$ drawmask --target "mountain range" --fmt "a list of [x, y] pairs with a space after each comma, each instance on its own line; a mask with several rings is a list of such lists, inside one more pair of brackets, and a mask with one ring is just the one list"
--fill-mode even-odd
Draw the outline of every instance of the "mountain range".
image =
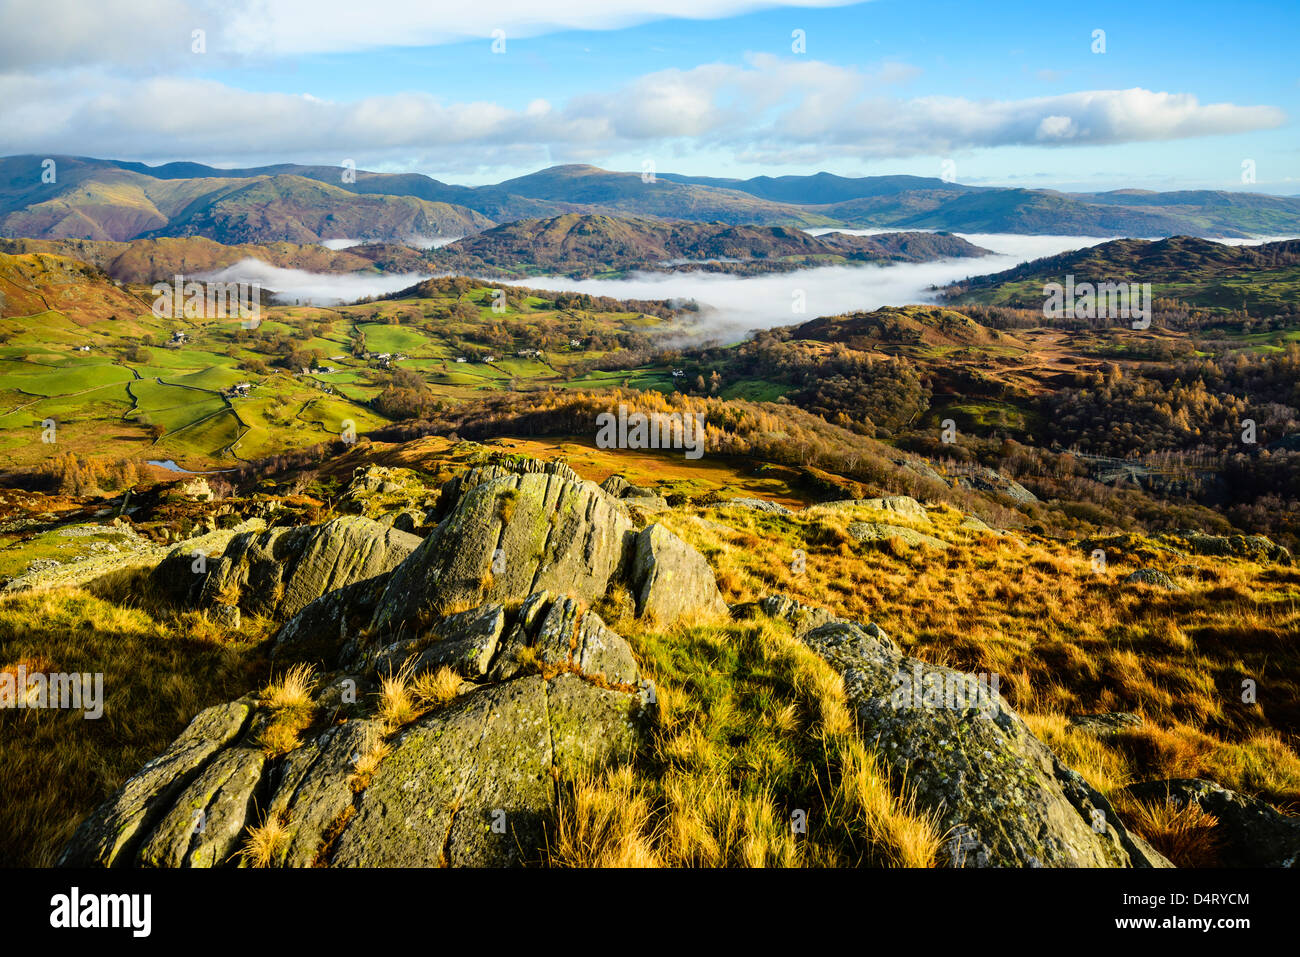
[[917, 176], [842, 177], [831, 174], [733, 179], [614, 172], [583, 165], [557, 166], [495, 184], [473, 187], [449, 184], [418, 173], [387, 174], [342, 167], [287, 164], [225, 170], [186, 161], [151, 167], [122, 160], [29, 156], [0, 157], [0, 236], [113, 240], [199, 235], [227, 243], [352, 239], [399, 242], [428, 237], [460, 237], [520, 219], [549, 219], [566, 213], [808, 228], [824, 227], [1149, 237], [1188, 234], [1233, 238], [1300, 231], [1300, 198], [1211, 190], [1160, 192], [1133, 190], [1089, 193], [974, 186]]

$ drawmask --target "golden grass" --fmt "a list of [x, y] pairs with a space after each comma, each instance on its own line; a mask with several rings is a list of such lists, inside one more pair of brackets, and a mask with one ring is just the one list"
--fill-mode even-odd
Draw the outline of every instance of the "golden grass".
[[[874, 621], [917, 658], [965, 671], [998, 674], [1004, 699], [1027, 719], [1041, 716], [1040, 734], [1072, 714], [1123, 711], [1144, 714], [1148, 725], [1139, 732], [1062, 744], [1085, 776], [1107, 794], [1114, 781], [1200, 775], [1283, 805], [1300, 802], [1300, 763], [1293, 737], [1300, 718], [1300, 573], [1224, 557], [1203, 560], [1213, 573], [1183, 581], [1183, 592], [1125, 586], [1122, 579], [1137, 566], [1114, 555], [1105, 575], [1093, 574], [1089, 552], [1075, 544], [1018, 533], [1020, 539], [989, 534], [946, 552], [918, 548], [900, 556], [855, 545], [845, 531], [850, 522], [872, 516], [824, 512], [780, 516], [735, 510], [702, 513], [735, 531], [711, 526], [686, 513], [666, 512], [658, 520], [701, 550], [719, 572], [718, 583], [728, 602], [753, 601], [778, 591], [851, 620]], [[934, 509], [919, 531], [963, 542], [955, 509]], [[1259, 705], [1240, 700], [1245, 677], [1262, 689]]]
[[412, 677], [408, 665], [397, 672], [380, 678], [378, 717], [389, 733], [417, 719], [425, 711], [417, 698], [412, 685]]
[[359, 756], [353, 766], [353, 770], [348, 780], [349, 788], [358, 793], [365, 790], [369, 785], [371, 778], [381, 762], [393, 750], [389, 743], [381, 741], [376, 743], [365, 752]]
[[1219, 836], [1217, 820], [1194, 802], [1182, 803], [1171, 797], [1161, 802], [1126, 800], [1116, 800], [1116, 807], [1127, 824], [1177, 867], [1210, 867], [1221, 866], [1220, 858], [1222, 843]]
[[426, 671], [415, 677], [411, 684], [411, 692], [418, 701], [429, 708], [439, 708], [451, 702], [457, 697], [462, 681], [461, 676], [453, 669], [447, 666], [443, 666], [435, 671]]
[[291, 835], [288, 824], [277, 815], [264, 817], [260, 824], [248, 828], [240, 853], [245, 864], [250, 867], [263, 868], [274, 866], [287, 849]]
[[557, 838], [548, 851], [548, 862], [557, 866], [629, 866], [764, 867], [872, 865], [931, 866], [943, 836], [930, 817], [916, 812], [905, 791], [880, 770], [856, 734], [840, 676], [778, 622], [764, 620], [738, 626], [694, 625], [632, 637], [654, 677], [658, 712], [650, 754], [636, 772], [626, 767], [563, 783]]
[[[0, 597], [0, 668], [40, 660], [47, 671], [103, 673], [104, 713], [99, 720], [85, 720], [80, 711], [0, 711], [0, 773], [5, 797], [0, 802], [0, 862], [12, 866], [51, 867], [78, 823], [151, 758], [163, 750], [202, 708], [237, 698], [257, 682], [264, 664], [255, 656], [253, 640], [235, 641], [186, 628], [182, 619], [166, 614], [154, 615], [130, 603], [116, 604], [87, 589], [62, 589]], [[109, 585], [119, 587], [138, 578], [123, 575]], [[143, 602], [143, 590], [128, 591]]]

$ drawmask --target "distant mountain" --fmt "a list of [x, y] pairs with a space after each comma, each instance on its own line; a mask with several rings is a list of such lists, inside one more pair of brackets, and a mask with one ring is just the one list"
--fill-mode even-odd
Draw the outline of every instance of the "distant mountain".
[[835, 233], [817, 237], [795, 228], [714, 223], [673, 222], [570, 213], [544, 220], [525, 220], [506, 224], [429, 252], [430, 263], [462, 273], [494, 275], [530, 275], [557, 273], [574, 277], [621, 273], [631, 270], [706, 269], [736, 273], [783, 271], [812, 265], [851, 262], [929, 261], [940, 258], [987, 255], [988, 251], [959, 238], [943, 234], [906, 233], [857, 236]]
[[184, 161], [151, 167], [139, 163], [57, 156], [57, 182], [43, 183], [41, 156], [0, 158], [0, 237], [128, 239], [144, 236], [200, 235], [229, 243], [355, 238], [396, 243], [415, 235], [466, 236], [497, 224], [527, 219], [547, 219], [569, 213], [741, 225], [812, 227], [869, 227], [889, 229], [1149, 237], [1192, 234], [1235, 238], [1260, 234], [1300, 234], [1300, 198], [1205, 190], [1161, 193], [1127, 189], [1094, 194], [962, 185], [934, 178], [898, 175], [851, 178], [829, 174], [731, 179], [661, 173], [652, 178], [582, 165], [557, 166], [495, 184], [476, 187], [449, 184], [419, 173], [387, 174], [331, 166], [283, 165], [227, 170]]
[[1245, 309], [1251, 312], [1294, 312], [1300, 288], [1300, 240], [1288, 240], [1252, 246], [1234, 246], [1189, 236], [1178, 236], [1156, 241], [1124, 239], [1029, 262], [1004, 271], [970, 279], [945, 289], [945, 299], [958, 303], [984, 303], [1030, 308], [1042, 307], [1044, 283], [1063, 283], [1066, 276], [1073, 276], [1075, 283], [1095, 282], [1152, 283], [1153, 294], [1204, 308]]
[[410, 196], [360, 195], [313, 178], [280, 172], [271, 175], [207, 176], [208, 168], [190, 164], [173, 164], [157, 177], [103, 161], [58, 158], [55, 183], [42, 183], [40, 161], [32, 156], [0, 159], [0, 236], [113, 240], [167, 236], [202, 236], [229, 244], [284, 241], [304, 243], [336, 238], [388, 241], [437, 236], [458, 237], [493, 225], [493, 221], [471, 209]]
[[708, 186], [748, 193], [754, 196], [778, 202], [806, 205], [836, 204], [857, 199], [896, 196], [903, 193], [922, 192], [957, 194], [974, 191], [981, 188], [947, 182], [941, 179], [906, 175], [892, 175], [852, 178], [822, 172], [805, 176], [790, 175], [778, 177], [761, 176], [745, 180], [661, 174], [659, 178], [679, 183]]

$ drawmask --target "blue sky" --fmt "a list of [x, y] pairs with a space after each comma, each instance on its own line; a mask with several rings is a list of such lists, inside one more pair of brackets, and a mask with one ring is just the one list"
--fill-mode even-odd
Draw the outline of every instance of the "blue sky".
[[[186, 158], [221, 165], [354, 160], [360, 168], [420, 171], [451, 182], [485, 183], [564, 161], [639, 170], [648, 159], [661, 171], [727, 176], [815, 172], [939, 175], [946, 161], [959, 182], [1073, 189], [1210, 187], [1300, 194], [1300, 69], [1295, 55], [1300, 9], [1296, 3], [959, 3], [942, 0], [880, 0], [819, 8], [755, 0], [576, 0], [539, 7], [513, 0], [467, 3], [250, 0], [210, 6], [207, 0], [163, 0], [143, 18], [128, 3], [10, 0], [0, 22], [0, 151], [110, 156], [154, 162]], [[492, 53], [492, 30], [505, 30], [505, 53]], [[791, 51], [793, 30], [805, 31], [806, 52]], [[205, 30], [202, 54], [190, 49], [196, 27]], [[1254, 161], [1256, 183], [1242, 183], [1245, 160]], [[1091, 51], [1097, 29], [1105, 30], [1105, 53]], [[682, 19], [680, 12], [705, 12], [709, 19]]]

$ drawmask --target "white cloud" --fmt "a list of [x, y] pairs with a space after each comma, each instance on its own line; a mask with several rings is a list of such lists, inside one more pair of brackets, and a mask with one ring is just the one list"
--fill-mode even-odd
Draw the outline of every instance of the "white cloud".
[[569, 29], [610, 30], [666, 18], [719, 19], [769, 8], [819, 8], [849, 5], [862, 0], [546, 0], [479, 0], [473, 4], [444, 0], [198, 0], [6, 0], [0, 7], [0, 69], [38, 69], [103, 64], [146, 71], [194, 60], [191, 37], [193, 29], [205, 30], [207, 55], [232, 58], [334, 53], [390, 47], [414, 47], [444, 44], [478, 38], [487, 42], [495, 29], [504, 30], [507, 42]]
[[414, 161], [453, 170], [493, 165], [535, 166], [543, 156], [559, 161], [595, 161], [628, 150], [677, 156], [692, 150], [728, 151], [748, 163], [815, 163], [838, 157], [901, 157], [1005, 146], [1097, 145], [1178, 139], [1272, 128], [1286, 121], [1281, 109], [1199, 101], [1194, 95], [1137, 89], [1087, 91], [1012, 101], [931, 96], [903, 100], [885, 85], [908, 72], [896, 63], [873, 73], [805, 59], [782, 59], [767, 54], [751, 56], [744, 65], [710, 64], [643, 75], [619, 90], [579, 95], [562, 104], [536, 99], [520, 110], [485, 101], [448, 103], [430, 94], [412, 91], [337, 102], [303, 94], [246, 91], [209, 80], [171, 76], [134, 80], [87, 69], [35, 77], [0, 73], [0, 127], [6, 131], [5, 151], [151, 159], [188, 158], [231, 163], [286, 159], [267, 144], [291, 144], [295, 160], [330, 163], [353, 157], [362, 167]]

